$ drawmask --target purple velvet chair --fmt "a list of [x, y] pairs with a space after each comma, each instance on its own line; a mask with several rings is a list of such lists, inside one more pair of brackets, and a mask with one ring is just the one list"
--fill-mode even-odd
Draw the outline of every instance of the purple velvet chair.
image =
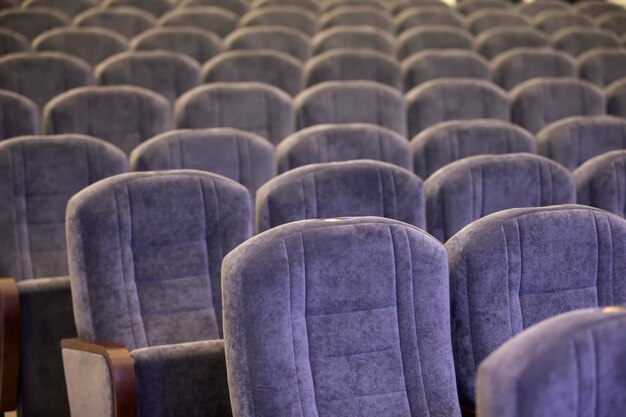
[[577, 203], [604, 209], [626, 218], [626, 150], [617, 150], [602, 154], [590, 159], [577, 168], [573, 173], [577, 189]]
[[175, 52], [184, 54], [194, 59], [201, 64], [219, 54], [222, 50], [222, 43], [220, 38], [214, 33], [195, 27], [178, 27], [159, 27], [147, 30], [133, 38], [130, 45], [130, 49], [136, 51], [162, 50]]
[[35, 135], [39, 130], [39, 110], [36, 104], [32, 100], [13, 92], [5, 90], [0, 90], [0, 112], [2, 123], [0, 123], [0, 140], [7, 139], [13, 137], [27, 135]]

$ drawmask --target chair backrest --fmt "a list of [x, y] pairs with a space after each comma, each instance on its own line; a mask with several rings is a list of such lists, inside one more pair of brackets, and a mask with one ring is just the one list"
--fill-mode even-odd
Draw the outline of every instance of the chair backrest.
[[184, 27], [186, 28], [193, 27], [212, 32], [221, 38], [223, 38], [233, 31], [236, 27], [239, 16], [227, 10], [217, 7], [199, 6], [201, 7], [189, 7], [177, 8], [165, 14], [158, 21], [158, 25], [166, 27]]
[[20, 34], [31, 41], [44, 32], [59, 27], [69, 25], [71, 19], [65, 14], [55, 9], [40, 7], [35, 8], [25, 9], [12, 8], [0, 10], [0, 28], [12, 30]]
[[283, 141], [276, 149], [276, 160], [279, 173], [285, 172], [291, 169], [310, 164], [365, 159], [382, 161], [411, 170], [410, 150], [409, 145], [405, 137], [396, 132], [386, 128], [374, 125], [361, 123], [354, 124], [326, 125], [320, 125], [307, 128], [295, 133]]
[[604, 211], [583, 206], [567, 205], [551, 207], [513, 209], [493, 214], [474, 223], [449, 240], [445, 245], [449, 255], [452, 316], [452, 340], [460, 402], [470, 405], [474, 403], [476, 368], [488, 355], [512, 337], [534, 324], [558, 314], [575, 309], [625, 303], [626, 299], [626, 259], [620, 254], [626, 246], [626, 222], [617, 216]]
[[473, 50], [473, 38], [471, 34], [465, 30], [448, 26], [425, 25], [422, 27], [418, 27], [407, 30], [397, 37], [397, 44], [398, 58], [402, 60], [412, 55], [412, 54], [426, 50], [456, 49]]
[[224, 259], [223, 279], [225, 345], [233, 415], [252, 416], [256, 409], [273, 416], [311, 415], [330, 416], [350, 415], [356, 409], [361, 417], [419, 416], [428, 415], [459, 417], [450, 344], [448, 281], [445, 250], [434, 239], [415, 227], [391, 219], [365, 218], [302, 221], [279, 227], [245, 242]]
[[102, 4], [105, 7], [135, 7], [146, 11], [152, 14], [153, 16], [158, 17], [172, 10], [174, 6], [172, 2], [168, 0], [104, 0]]
[[7, 139], [12, 137], [36, 134], [39, 130], [39, 119], [40, 111], [36, 104], [28, 98], [14, 92], [5, 90], [0, 90], [0, 140]]
[[131, 85], [148, 89], [157, 93], [173, 102], [181, 95], [200, 84], [200, 65], [193, 59], [183, 54], [173, 52], [156, 50], [158, 51], [144, 51], [138, 52], [134, 51], [122, 53], [109, 58], [100, 64], [95, 70], [96, 84], [105, 86], [118, 85]]
[[563, 51], [577, 57], [587, 51], [597, 48], [619, 48], [621, 43], [620, 38], [611, 32], [602, 29], [583, 27], [585, 28], [567, 28], [559, 31], [552, 36], [551, 45], [555, 49]]
[[598, 27], [612, 32], [618, 36], [622, 36], [626, 35], [626, 12], [608, 12], [610, 13], [603, 14], [596, 18], [595, 23]]
[[466, 21], [466, 25], [469, 31], [474, 34], [477, 35], [487, 30], [499, 27], [507, 27], [507, 28], [520, 26], [523, 27], [527, 27], [531, 24], [530, 19], [523, 15], [514, 11], [507, 9], [490, 9], [486, 10], [477, 11], [468, 16]]
[[548, 77], [576, 77], [577, 72], [576, 69], [577, 63], [575, 59], [567, 53], [556, 51], [550, 48], [516, 48], [509, 51], [499, 54], [491, 63], [493, 71], [493, 81], [506, 90], [510, 90], [520, 84], [533, 78]]
[[129, 39], [151, 28], [156, 24], [156, 20], [154, 16], [148, 12], [141, 9], [130, 7], [104, 8], [94, 8], [86, 11], [76, 16], [74, 20], [74, 25], [80, 27], [99, 27], [111, 30], [124, 36]]
[[394, 20], [395, 29], [397, 34], [401, 34], [407, 30], [428, 25], [447, 26], [462, 29], [466, 28], [463, 17], [451, 9], [443, 9], [439, 7], [415, 7], [417, 8], [408, 9], [398, 15]]
[[585, 16], [577, 14], [572, 11], [565, 11], [555, 10], [553, 11], [546, 11], [537, 15], [533, 21], [533, 25], [540, 30], [548, 34], [552, 34], [557, 32], [562, 29], [570, 27], [584, 27], [593, 28], [593, 21], [589, 18]]
[[400, 66], [395, 57], [381, 52], [365, 49], [336, 49], [318, 55], [307, 62], [304, 72], [304, 82], [306, 87], [329, 81], [372, 81], [393, 87], [397, 89], [402, 89], [402, 76]]
[[222, 51], [222, 46], [221, 39], [214, 33], [195, 27], [157, 27], [146, 31], [135, 37], [130, 44], [130, 49], [137, 51], [160, 50], [182, 53], [194, 59], [199, 63], [202, 64], [217, 55]]
[[573, 173], [577, 189], [577, 203], [599, 208], [615, 213], [626, 218], [626, 150], [617, 150], [602, 154], [590, 159], [577, 168]]
[[367, 7], [385, 13], [389, 13], [387, 5], [383, 2], [378, 0], [326, 0], [322, 2], [320, 12], [325, 14], [333, 11], [339, 8], [343, 8], [345, 9], [359, 7]]
[[320, 54], [332, 50], [345, 48], [352, 49], [369, 49], [383, 53], [395, 55], [395, 39], [389, 32], [372, 27], [361, 27], [357, 26], [349, 27], [341, 26], [328, 29], [318, 33], [311, 41], [312, 54]]
[[535, 17], [544, 12], [549, 11], [569, 11], [569, 4], [560, 0], [543, 0], [541, 1], [536, 1], [529, 3], [521, 3], [516, 7], [519, 12], [530, 17]]
[[125, 172], [127, 168], [126, 156], [113, 146], [97, 139], [81, 135], [61, 135], [57, 136], [25, 136], [0, 142], [0, 232], [3, 237], [0, 247], [0, 274], [11, 276], [19, 281], [28, 279], [64, 276], [68, 275], [65, 224], [65, 208], [70, 197], [85, 187], [106, 177]]
[[406, 136], [406, 118], [404, 101], [401, 92], [391, 87], [370, 81], [344, 81], [342, 82], [328, 82], [306, 89], [296, 97], [294, 104], [296, 119], [296, 125], [298, 130], [311, 126], [321, 124], [354, 123], [369, 123], [389, 128]]
[[303, 62], [305, 62], [310, 56], [309, 36], [305, 33], [296, 29], [281, 27], [250, 27], [238, 29], [229, 35], [224, 41], [224, 46], [226, 50], [254, 50], [265, 49], [285, 53]]
[[393, 32], [393, 21], [389, 14], [370, 6], [352, 6], [350, 7], [340, 7], [335, 9], [320, 16], [318, 22], [319, 29], [322, 30], [340, 26], [362, 26], [374, 28], [388, 32]]
[[254, 198], [258, 188], [274, 176], [275, 171], [274, 148], [266, 139], [252, 133], [232, 128], [213, 128], [211, 129], [175, 130], [163, 133], [145, 142], [136, 148], [130, 155], [129, 165], [130, 171], [157, 171], [179, 169], [192, 169], [206, 171], [221, 175], [238, 182], [246, 187]]
[[538, 133], [537, 138], [538, 153], [556, 161], [572, 172], [586, 161], [598, 155], [615, 150], [626, 149], [626, 120], [610, 116], [579, 116], [567, 118], [552, 124]]
[[123, 174], [98, 182], [74, 196], [67, 205], [67, 221], [69, 264], [75, 318], [79, 337], [95, 340], [106, 340], [121, 344], [131, 350], [143, 347], [220, 338], [222, 334], [220, 272], [223, 256], [250, 236], [250, 196], [244, 186], [222, 176], [194, 170]]
[[229, 11], [239, 16], [243, 14], [248, 11], [249, 7], [248, 2], [243, 0], [179, 0], [178, 3], [179, 7], [186, 7], [209, 6], [218, 7]]
[[94, 3], [89, 0], [27, 0], [22, 3], [22, 7], [25, 9], [44, 7], [60, 11], [64, 13], [68, 16], [74, 16], [90, 8], [94, 7]]
[[278, 176], [258, 189], [256, 204], [256, 231], [259, 233], [282, 224], [305, 219], [342, 217], [349, 216], [375, 216], [391, 218], [425, 229], [424, 191], [421, 179], [408, 170], [384, 162], [369, 160], [354, 160], [350, 161], [313, 164], [293, 169]]
[[599, 48], [587, 52], [581, 55], [578, 60], [578, 75], [579, 77], [602, 87], [606, 86], [622, 78], [626, 78], [626, 50], [614, 48]]
[[389, 9], [391, 13], [395, 16], [408, 9], [415, 7], [439, 7], [445, 9], [451, 7], [446, 3], [440, 0], [399, 0], [401, 1], [394, 2], [389, 5]]
[[479, 53], [488, 59], [493, 59], [498, 55], [511, 49], [524, 47], [531, 48], [544, 48], [549, 46], [549, 38], [544, 34], [531, 28], [519, 27], [513, 27], [511, 28], [497, 28], [488, 30], [481, 33], [475, 40], [474, 49]]
[[255, 82], [267, 84], [278, 88], [292, 96], [298, 94], [302, 89], [303, 70], [301, 61], [285, 53], [271, 50], [240, 50], [223, 52], [206, 63], [202, 69], [202, 79], [204, 83], [245, 82]]
[[30, 42], [28, 39], [19, 33], [13, 30], [9, 29], [0, 28], [0, 57], [8, 54], [21, 52], [25, 52], [29, 51], [31, 47]]
[[[298, 0], [296, 3], [292, 0], [253, 0], [250, 5], [250, 9], [268, 8], [266, 7], [283, 6], [294, 7], [294, 6], [302, 8], [316, 15], [320, 12], [321, 5], [318, 1], [314, 0]], [[215, 0], [213, 0], [201, 0], [211, 2]]]
[[451, 49], [438, 51], [432, 50], [428, 50], [416, 53], [405, 59], [402, 63], [403, 82], [405, 91], [408, 91], [421, 84], [428, 81], [440, 78], [472, 78], [486, 80], [491, 80], [492, 76], [491, 68], [489, 63], [485, 58], [474, 52], [466, 50], [456, 50]]
[[607, 113], [610, 114], [622, 117], [626, 117], [626, 79], [622, 79], [617, 81], [616, 81], [610, 85], [604, 90], [605, 92], [607, 103]]
[[469, 1], [464, 1], [457, 4], [456, 10], [460, 13], [467, 16], [475, 12], [482, 11], [503, 10], [507, 10], [512, 8], [511, 4], [507, 2], [499, 0], [467, 0]]
[[[542, 415], [556, 415], [566, 409], [586, 411], [597, 410], [598, 415], [610, 416], [626, 405], [622, 394], [626, 388], [620, 373], [615, 364], [620, 363], [625, 355], [626, 310], [622, 307], [607, 307], [603, 309], [583, 309], [559, 315], [532, 327], [508, 341], [489, 356], [478, 368], [477, 399], [480, 415], [486, 417], [534, 417]], [[552, 378], [543, 378], [547, 373]], [[595, 392], [601, 393], [597, 398]]]
[[602, 90], [591, 83], [573, 78], [538, 78], [522, 83], [512, 90], [510, 94], [511, 102], [511, 121], [523, 127], [532, 133], [536, 133], [548, 125], [559, 120], [572, 116], [598, 115], [605, 114], [605, 100]]
[[591, 17], [592, 18], [598, 17], [603, 14], [609, 12], [618, 12], [625, 13], [626, 11], [621, 5], [602, 1], [594, 1], [592, 0], [578, 3], [572, 6], [573, 10], [582, 15]]
[[75, 133], [85, 134], [103, 139], [113, 144], [128, 154], [137, 146], [144, 141], [171, 128], [171, 108], [167, 99], [149, 90], [133, 86], [110, 86], [106, 87], [85, 87], [72, 90], [60, 95], [49, 102], [44, 111], [44, 131], [48, 134]]
[[128, 43], [126, 38], [116, 32], [107, 29], [94, 27], [79, 28], [75, 27], [64, 27], [48, 31], [37, 37], [32, 44], [34, 50], [40, 52], [48, 51], [61, 52], [80, 58], [90, 65], [95, 66], [110, 56], [126, 51], [128, 47]]
[[424, 83], [408, 92], [405, 97], [406, 101], [409, 137], [413, 137], [425, 129], [438, 123], [450, 120], [494, 119], [510, 121], [510, 105], [506, 92], [492, 83], [484, 80], [472, 79], [438, 79]]
[[294, 129], [293, 103], [289, 95], [275, 87], [260, 83], [214, 83], [214, 84], [197, 87], [184, 95], [177, 101], [174, 113], [176, 127], [180, 129], [192, 129], [216, 127], [230, 127], [253, 132], [267, 139], [273, 144], [277, 144], [292, 133]]
[[56, 52], [25, 52], [13, 54], [0, 58], [0, 88], [16, 92], [30, 99], [38, 105], [41, 111], [51, 99], [64, 92], [71, 89], [92, 84], [91, 67], [80, 59], [67, 54]]
[[475, 120], [451, 121], [441, 123], [426, 129], [412, 139], [410, 143], [413, 159], [413, 171], [424, 180], [441, 168], [455, 161], [471, 156], [489, 154], [526, 153], [536, 153], [535, 139], [530, 133], [520, 127], [504, 121], [479, 119]]
[[258, 26], [285, 27], [302, 31], [312, 37], [317, 32], [317, 18], [315, 14], [300, 7], [288, 6], [272, 6], [270, 7], [265, 7], [250, 11], [241, 17], [239, 23], [239, 27]]

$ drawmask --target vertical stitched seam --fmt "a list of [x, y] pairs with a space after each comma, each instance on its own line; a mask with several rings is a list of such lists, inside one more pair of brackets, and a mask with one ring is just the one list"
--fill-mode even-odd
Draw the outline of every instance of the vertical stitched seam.
[[[522, 286], [523, 269], [523, 265], [522, 242], [522, 238], [521, 229], [519, 223], [519, 218], [515, 218], [518, 234], [519, 245], [520, 273], [518, 293], [518, 298], [520, 298], [520, 294]], [[520, 318], [522, 323], [522, 329], [525, 329], [524, 321], [524, 317], [522, 313], [521, 302], [520, 300]]]
[[27, 201], [29, 193], [28, 192], [28, 183], [26, 163], [26, 157], [25, 157], [23, 148], [21, 145], [20, 150], [21, 150], [23, 182], [24, 190], [24, 216], [26, 231], [24, 235], [25, 243], [27, 247], [26, 252], [30, 261], [28, 267], [30, 271], [30, 277], [34, 277], [35, 273], [34, 268], [30, 247], [29, 223], [28, 210], [28, 206]]
[[467, 278], [467, 250], [464, 250], [463, 254], [464, 258], [464, 268], [466, 272], [465, 276], [466, 298], [468, 315], [467, 317], [468, 325], [468, 329], [469, 343], [471, 347], [470, 351], [471, 357], [471, 361], [474, 367], [473, 372], [475, 375], [478, 367], [474, 351], [472, 324], [472, 316], [469, 312], [471, 307], [470, 294], [470, 288], [469, 281]]
[[381, 217], [386, 217], [386, 204], [384, 190], [380, 169], [377, 168], [376, 170], [378, 181], [379, 191], [381, 199]]
[[580, 381], [581, 377], [580, 372], [580, 368], [578, 363], [579, 359], [579, 355], [574, 341], [570, 341], [570, 345], [573, 350], [574, 354], [574, 363], [575, 371], [576, 379], [575, 377], [576, 389], [572, 391], [574, 391], [575, 397], [575, 412], [576, 416], [580, 417]]
[[600, 239], [598, 226], [597, 222], [597, 218], [595, 213], [591, 213], [594, 220], [594, 228], [596, 239], [596, 249], [597, 253], [596, 266], [596, 305], [600, 305], [599, 303], [598, 288], [600, 284]]
[[594, 409], [593, 415], [596, 416], [598, 415], [598, 362], [596, 340], [594, 336], [593, 331], [589, 330], [589, 335], [591, 338], [591, 345], [592, 349], [591, 350], [593, 358], [592, 362], [593, 380], [593, 411]]
[[611, 304], [613, 304], [615, 299], [615, 284], [614, 280], [615, 274], [615, 263], [614, 242], [612, 229], [610, 220], [607, 214], [605, 212], [605, 216], [608, 224], [609, 236], [609, 240], [611, 244], [610, 258], [611, 260], [611, 273], [610, 277], [611, 289]]
[[313, 196], [315, 201], [313, 206], [315, 210], [314, 214], [312, 218], [317, 218], [318, 216], [318, 193], [315, 175], [315, 173], [314, 172], [311, 176], [312, 181], [313, 185], [313, 192], [314, 190]]
[[506, 249], [505, 255], [506, 253], [507, 279], [507, 300], [509, 309], [510, 329], [510, 334], [512, 338], [514, 334], [513, 331], [513, 323], [511, 302], [510, 293], [511, 276], [510, 275], [511, 268], [510, 267], [510, 248], [508, 244], [506, 233], [504, 229], [504, 225], [501, 225], [501, 229], [503, 236]]

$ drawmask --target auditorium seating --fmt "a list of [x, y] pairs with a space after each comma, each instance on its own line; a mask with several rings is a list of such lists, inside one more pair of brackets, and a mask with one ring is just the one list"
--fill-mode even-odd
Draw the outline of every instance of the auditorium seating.
[[549, 38], [544, 34], [531, 28], [519, 27], [513, 27], [511, 28], [497, 28], [488, 30], [480, 34], [475, 40], [474, 45], [474, 49], [479, 53], [488, 59], [492, 59], [504, 52], [517, 48], [525, 47], [540, 48], [549, 46]]
[[88, 0], [27, 0], [22, 3], [22, 7], [26, 9], [42, 7], [50, 8], [64, 13], [68, 16], [72, 17], [94, 6], [92, 2]]
[[5, 90], [0, 90], [0, 107], [1, 111], [0, 116], [0, 143], [5, 139], [18, 136], [31, 135], [38, 133], [39, 129], [40, 110], [36, 104], [28, 98], [14, 92]]
[[[251, 8], [258, 9], [267, 7], [278, 6], [294, 6], [302, 8], [307, 10], [316, 15], [320, 13], [320, 5], [317, 1], [313, 0], [298, 0], [296, 3], [292, 0], [253, 0], [250, 5]], [[202, 0], [205, 1], [214, 1], [212, 0]]]
[[530, 17], [533, 18], [544, 12], [549, 11], [568, 11], [569, 7], [567, 3], [560, 0], [543, 0], [541, 1], [536, 1], [528, 3], [521, 3], [517, 6], [517, 10], [521, 13]]
[[471, 156], [487, 154], [526, 153], [536, 153], [535, 139], [529, 132], [508, 122], [493, 120], [478, 119], [478, 120], [449, 121], [441, 123], [426, 129], [412, 139], [410, 143], [413, 161], [413, 171], [424, 180], [439, 169], [452, 162]]
[[134, 171], [157, 171], [181, 169], [192, 169], [206, 171], [224, 176], [238, 182], [246, 187], [254, 199], [257, 189], [273, 177], [275, 172], [274, 153], [274, 148], [266, 139], [253, 133], [231, 128], [209, 128], [211, 129], [174, 130], [156, 136], [146, 141], [132, 151], [129, 161], [129, 170]]
[[610, 116], [577, 116], [563, 119], [548, 126], [537, 134], [537, 143], [538, 153], [556, 161], [571, 171], [575, 169], [586, 161], [601, 154], [615, 150], [626, 149], [626, 120]]
[[173, 8], [173, 4], [168, 0], [105, 0], [102, 4], [105, 8], [114, 7], [132, 7], [144, 10], [152, 14], [153, 16], [158, 17], [168, 12]]
[[[507, 342], [488, 357], [478, 368], [477, 399], [481, 415], [487, 417], [504, 417], [556, 415], [564, 410], [597, 410], [598, 415], [609, 415], [624, 407], [624, 380], [616, 364], [621, 362], [624, 352], [624, 331], [626, 327], [626, 310], [618, 305], [600, 309], [583, 309], [562, 314], [534, 326]], [[601, 394], [594, 400], [595, 389]], [[541, 378], [548, 373], [552, 378]]]
[[92, 8], [76, 16], [73, 22], [75, 26], [82, 27], [98, 27], [108, 29], [118, 33], [124, 36], [129, 40], [140, 33], [151, 28], [156, 25], [156, 20], [154, 16], [148, 12], [137, 8], [127, 7], [113, 7], [105, 9]]
[[626, 150], [617, 150], [602, 154], [590, 159], [577, 168], [573, 173], [577, 189], [577, 203], [586, 205], [603, 209], [614, 213], [624, 217], [626, 216], [625, 206], [626, 174], [625, 167], [626, 155]]
[[[553, 316], [576, 309], [624, 303], [624, 257], [619, 255], [626, 242], [626, 220], [607, 212], [583, 206], [567, 205], [551, 207], [512, 209], [493, 214], [474, 223], [460, 232], [446, 243], [450, 265], [452, 339], [458, 388], [461, 404], [474, 405], [476, 368], [487, 356], [511, 338], [529, 327]], [[522, 410], [524, 404], [516, 404]]]
[[398, 55], [399, 59], [404, 59], [415, 53], [426, 50], [455, 49], [473, 50], [473, 38], [470, 33], [462, 29], [445, 26], [429, 25], [424, 25], [405, 31], [396, 38]]
[[395, 40], [393, 36], [386, 31], [372, 27], [350, 26], [340, 26], [320, 31], [311, 41], [311, 47], [313, 56], [332, 50], [345, 48], [356, 49], [368, 49], [391, 55], [395, 55]]
[[601, 87], [606, 86], [622, 78], [626, 78], [626, 50], [610, 48], [595, 48], [583, 54], [578, 58], [578, 76]]
[[394, 16], [398, 15], [405, 10], [410, 8], [417, 7], [440, 7], [445, 9], [449, 7], [448, 4], [440, 0], [400, 0], [390, 4], [390, 11]]
[[462, 16], [450, 9], [450, 10], [438, 7], [415, 7], [406, 10], [395, 17], [394, 22], [396, 34], [400, 35], [407, 30], [418, 27], [428, 25], [447, 26], [455, 28], [463, 29], [465, 25]]
[[556, 49], [566, 52], [576, 57], [593, 48], [618, 48], [620, 45], [620, 39], [615, 35], [607, 31], [599, 29], [586, 28], [570, 28], [561, 30], [554, 34], [551, 40], [551, 46]]
[[548, 48], [516, 48], [502, 53], [492, 60], [491, 64], [493, 72], [493, 81], [506, 90], [510, 90], [524, 82], [535, 78], [550, 77], [576, 77], [577, 73], [577, 61], [567, 53], [561, 52]]
[[90, 87], [76, 88], [58, 96], [49, 102], [44, 111], [43, 131], [48, 134], [77, 133], [90, 135], [110, 142], [127, 153], [144, 141], [171, 128], [171, 110], [169, 102], [163, 97], [149, 90], [133, 86], [107, 86], [105, 87]]
[[626, 35], [626, 15], [623, 10], [619, 12], [611, 12], [603, 14], [596, 18], [595, 23], [598, 27], [612, 32], [618, 36]]
[[286, 93], [275, 87], [259, 83], [214, 83], [196, 88], [183, 95], [177, 102], [174, 111], [175, 126], [179, 129], [192, 129], [218, 127], [231, 127], [255, 133], [267, 139], [273, 144], [277, 144], [294, 131], [294, 113], [292, 100]]
[[622, 117], [626, 117], [626, 79], [621, 79], [610, 84], [605, 90], [605, 94], [607, 102], [607, 113], [618, 116]]
[[578, 3], [572, 6], [573, 10], [582, 15], [588, 16], [594, 18], [608, 12], [624, 12], [624, 8], [618, 4], [609, 3], [609, 2], [590, 0], [592, 1]]
[[536, 27], [540, 30], [548, 34], [554, 34], [560, 30], [573, 27], [582, 27], [593, 28], [593, 21], [589, 18], [585, 16], [577, 14], [571, 11], [560, 11], [547, 11], [542, 13], [535, 17], [533, 24]]
[[30, 50], [30, 41], [19, 33], [9, 29], [0, 28], [0, 57], [11, 53], [26, 52]]
[[466, 25], [469, 31], [475, 35], [478, 35], [487, 30], [500, 27], [518, 27], [516, 26], [526, 27], [530, 26], [530, 20], [523, 15], [506, 9], [489, 9], [487, 10], [477, 11], [473, 13], [466, 18]]
[[434, 239], [418, 229], [392, 219], [364, 218], [304, 221], [279, 227], [246, 242], [225, 257], [223, 272], [223, 288], [226, 356], [233, 413], [238, 416], [249, 415], [260, 409], [271, 416], [300, 414], [343, 415], [356, 413], [365, 417], [375, 417], [433, 415], [460, 417], [450, 349], [448, 282], [445, 251]]
[[411, 166], [409, 145], [405, 137], [387, 128], [364, 123], [354, 123], [350, 124], [332, 124], [318, 125], [303, 129], [290, 136], [278, 145], [276, 152], [277, 172], [282, 173], [294, 168], [310, 164], [365, 159], [383, 161], [410, 170]]
[[70, 21], [69, 17], [63, 13], [53, 9], [41, 7], [35, 8], [23, 9], [12, 8], [0, 10], [0, 28], [12, 30], [22, 35], [30, 41], [34, 39], [42, 33], [55, 28], [68, 25]]
[[511, 8], [511, 4], [503, 1], [495, 0], [467, 0], [457, 4], [456, 10], [462, 14], [468, 16], [475, 12], [486, 10], [506, 10]]
[[320, 10], [321, 14], [331, 12], [339, 8], [344, 8], [367, 7], [384, 13], [387, 12], [387, 5], [382, 2], [378, 0], [325, 0], [321, 2]]
[[202, 6], [194, 7], [176, 8], [162, 16], [158, 21], [158, 25], [164, 27], [181, 27], [186, 28], [193, 27], [212, 32], [222, 38], [226, 36], [234, 30], [237, 24], [238, 16], [230, 11], [217, 7]]
[[463, 50], [449, 49], [451, 50], [427, 50], [413, 54], [406, 58], [402, 63], [403, 82], [405, 90], [408, 91], [421, 84], [428, 81], [441, 78], [472, 78], [486, 80], [491, 80], [492, 76], [492, 72], [488, 61], [474, 52]]
[[[250, 236], [249, 222], [251, 206], [247, 189], [231, 180], [206, 172], [178, 170], [166, 172], [134, 173], [117, 176], [100, 182], [75, 195], [68, 204], [67, 217], [70, 276], [78, 339], [64, 340], [62, 350], [70, 407], [74, 415], [102, 415], [112, 409], [117, 416], [128, 405], [123, 398], [107, 395], [111, 387], [124, 384], [134, 398], [137, 416], [152, 416], [176, 413], [195, 415], [200, 409], [204, 415], [224, 415], [229, 408], [222, 340], [222, 313], [220, 271], [223, 256]], [[110, 371], [106, 364], [113, 355], [129, 367], [126, 372]], [[90, 374], [91, 384], [84, 384], [84, 373]], [[84, 398], [100, 398], [100, 401], [85, 401]]]
[[366, 26], [389, 32], [393, 32], [393, 22], [390, 16], [379, 10], [370, 6], [354, 6], [352, 7], [339, 7], [331, 11], [325, 13], [320, 16], [318, 20], [318, 26], [319, 30], [324, 30], [340, 26]]
[[[19, 415], [36, 417], [69, 415], [59, 344], [62, 338], [75, 336], [68, 272], [65, 232], [65, 209], [68, 199], [83, 188], [100, 179], [127, 171], [126, 157], [122, 152], [99, 140], [81, 135], [64, 135], [60, 136], [25, 136], [0, 142], [0, 234], [4, 237], [0, 248], [0, 275], [13, 279], [2, 279], [3, 295], [3, 342], [2, 370], [15, 369], [15, 380], [3, 379], [3, 408], [7, 401], [18, 401]], [[6, 393], [13, 391], [13, 398], [8, 399]], [[16, 310], [5, 310], [14, 305]], [[16, 299], [7, 299], [7, 293]], [[6, 316], [7, 312], [16, 315]]]
[[224, 41], [224, 46], [226, 50], [256, 50], [265, 49], [285, 53], [303, 62], [307, 60], [311, 54], [310, 39], [305, 33], [295, 29], [283, 28], [260, 27], [255, 27], [241, 28], [231, 33]]
[[133, 38], [129, 48], [136, 51], [163, 50], [185, 54], [202, 64], [217, 55], [222, 51], [221, 39], [214, 33], [195, 27], [159, 27], [148, 30]]
[[248, 9], [248, 5], [246, 1], [240, 0], [179, 0], [178, 4], [181, 7], [183, 7], [211, 6], [221, 8], [233, 13], [239, 16], [243, 15]]
[[258, 26], [285, 27], [300, 30], [312, 37], [317, 31], [316, 15], [313, 13], [302, 8], [291, 6], [272, 6], [270, 7], [265, 7], [250, 11], [241, 17], [239, 23], [239, 27]]

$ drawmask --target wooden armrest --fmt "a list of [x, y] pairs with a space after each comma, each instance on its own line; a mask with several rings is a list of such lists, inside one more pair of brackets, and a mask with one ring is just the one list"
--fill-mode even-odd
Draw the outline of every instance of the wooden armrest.
[[0, 347], [1, 351], [0, 358], [0, 412], [12, 411], [16, 409], [17, 405], [20, 355], [20, 311], [19, 296], [16, 283], [13, 278], [1, 277], [0, 280]]
[[61, 341], [61, 348], [97, 354], [101, 355], [106, 359], [110, 373], [113, 392], [114, 410], [114, 417], [137, 417], [137, 404], [136, 381], [133, 363], [130, 353], [124, 346], [106, 342], [95, 341], [77, 338], [65, 339]]
[[462, 417], [467, 417], [476, 416], [476, 410], [474, 406], [462, 405], [461, 406]]

